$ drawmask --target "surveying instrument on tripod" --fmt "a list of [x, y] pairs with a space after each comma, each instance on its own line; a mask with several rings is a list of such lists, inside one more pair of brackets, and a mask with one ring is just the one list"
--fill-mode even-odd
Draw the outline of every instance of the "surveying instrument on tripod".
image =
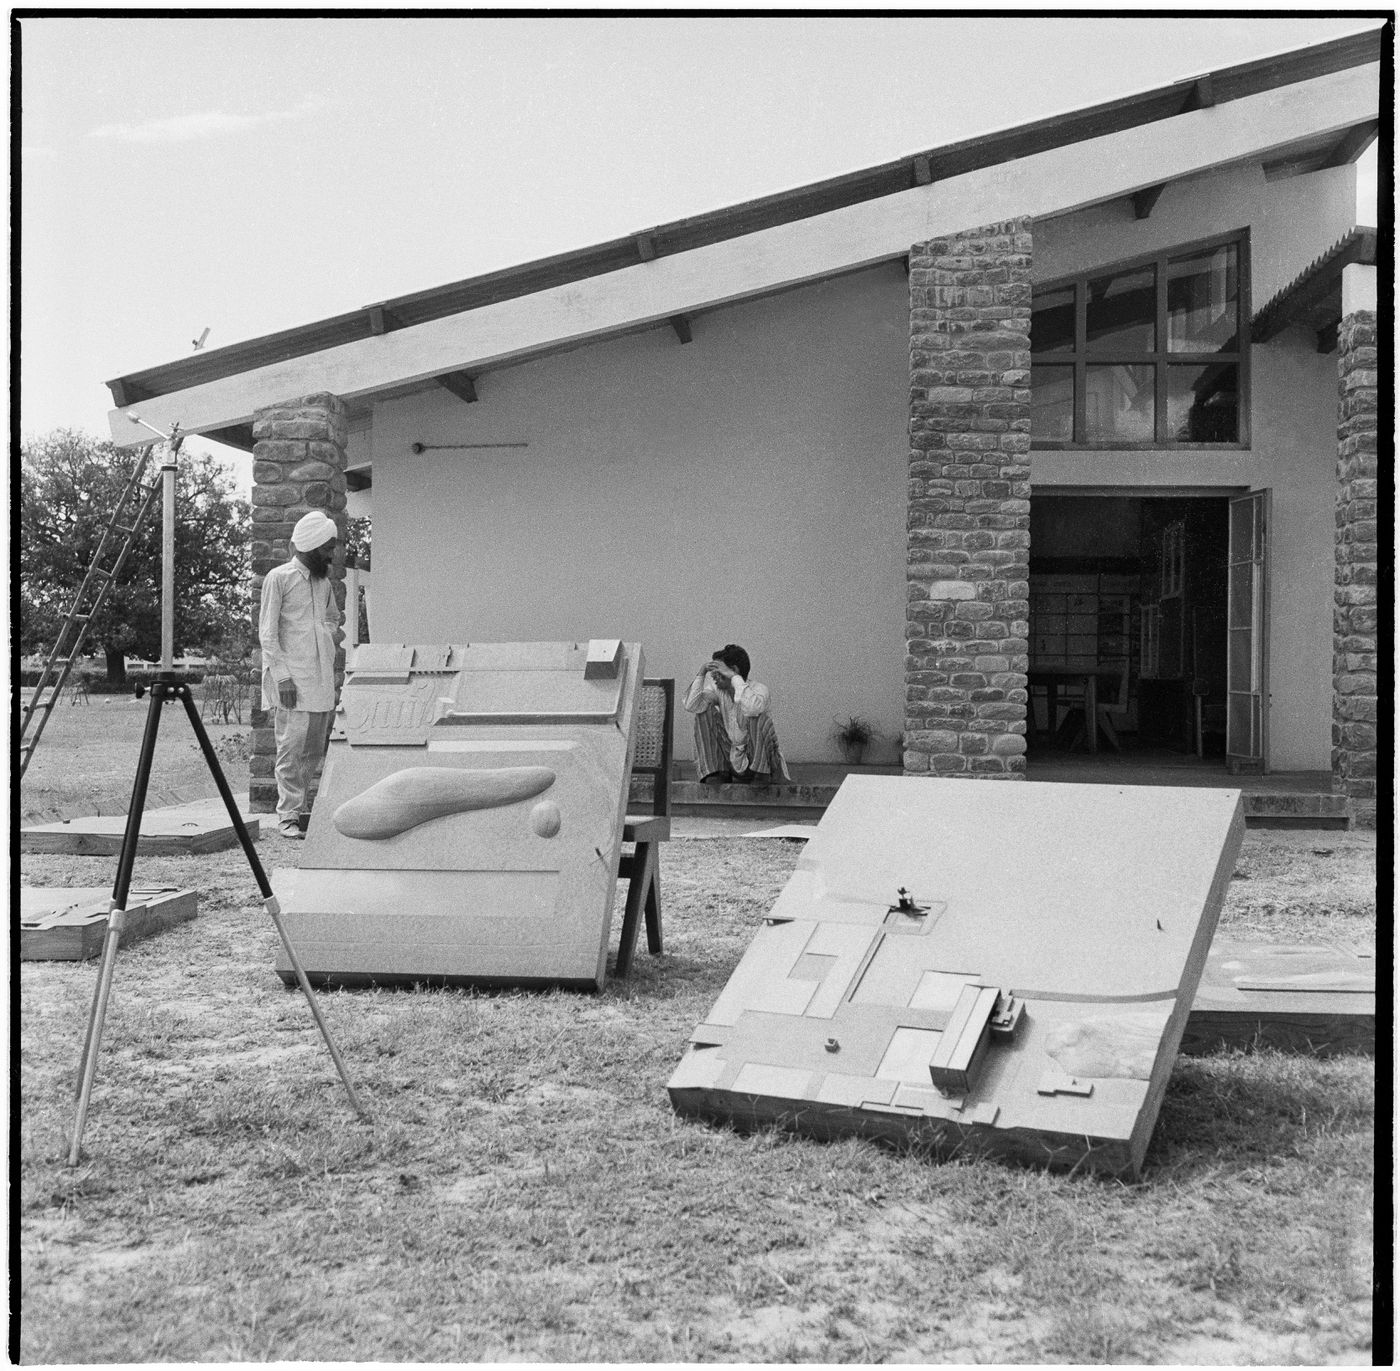
[[282, 923], [279, 906], [197, 710], [187, 680], [174, 670], [174, 610], [175, 484], [177, 457], [183, 438], [178, 427], [168, 436], [130, 411], [127, 417], [165, 439], [161, 473], [163, 508], [161, 623], [162, 650], [160, 670], [150, 690], [150, 701], [112, 896], [99, 970], [79, 1071], [76, 1114], [68, 1157], [70, 1167], [78, 1163], [117, 952], [123, 927], [162, 708], [172, 701], [181, 701], [279, 936], [354, 1109], [363, 1118], [369, 1117], [357, 1094], [303, 968]]

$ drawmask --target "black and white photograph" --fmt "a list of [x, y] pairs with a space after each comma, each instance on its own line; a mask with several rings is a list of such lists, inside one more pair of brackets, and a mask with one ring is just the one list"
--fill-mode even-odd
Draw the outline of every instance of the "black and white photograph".
[[1392, 1362], [1394, 1255], [1391, 1113], [1393, 930], [1376, 912], [1393, 838], [1394, 10], [677, 10], [11, 9], [11, 1232], [9, 1361], [17, 1365], [293, 1364], [1362, 1366]]

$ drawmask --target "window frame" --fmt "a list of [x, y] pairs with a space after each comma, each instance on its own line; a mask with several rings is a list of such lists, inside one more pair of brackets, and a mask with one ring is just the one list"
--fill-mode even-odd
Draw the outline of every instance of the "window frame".
[[[1090, 366], [1152, 366], [1154, 370], [1154, 428], [1164, 439], [1149, 441], [1063, 439], [1032, 437], [1032, 451], [1243, 451], [1251, 448], [1250, 422], [1251, 285], [1250, 232], [1248, 227], [1161, 248], [1149, 253], [1107, 263], [1033, 285], [1032, 314], [1035, 295], [1072, 288], [1074, 293], [1074, 344], [1068, 351], [1031, 353], [1031, 368], [1065, 366], [1073, 371], [1073, 432], [1082, 435], [1087, 427], [1087, 371]], [[1230, 245], [1237, 249], [1238, 297], [1237, 349], [1209, 353], [1169, 351], [1167, 288], [1169, 260]], [[1147, 352], [1116, 349], [1093, 351], [1087, 347], [1088, 282], [1106, 276], [1126, 273], [1151, 265], [1156, 270], [1155, 349]], [[1168, 367], [1206, 367], [1212, 365], [1234, 365], [1237, 369], [1238, 395], [1238, 438], [1233, 441], [1176, 441], [1171, 437], [1167, 419]]]

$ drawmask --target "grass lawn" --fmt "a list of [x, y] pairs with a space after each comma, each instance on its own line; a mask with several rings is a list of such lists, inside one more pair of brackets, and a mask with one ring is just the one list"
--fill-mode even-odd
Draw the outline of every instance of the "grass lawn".
[[[667, 950], [599, 994], [360, 991], [322, 995], [322, 1003], [375, 1122], [356, 1121], [303, 1000], [272, 974], [275, 936], [241, 852], [138, 861], [137, 880], [194, 886], [200, 917], [121, 953], [81, 1166], [65, 1166], [76, 1070], [97, 964], [24, 963], [20, 972], [22, 1104], [18, 1122], [20, 1359], [28, 1363], [287, 1360], [838, 1361], [1304, 1364], [1370, 1362], [1375, 1063], [1355, 1056], [1320, 1061], [1269, 1053], [1178, 1060], [1139, 1185], [763, 1133], [749, 1137], [675, 1117], [664, 1084], [797, 860], [796, 843], [730, 839], [672, 841], [663, 852]], [[1368, 834], [1250, 831], [1222, 922], [1222, 933], [1363, 940], [1375, 936], [1374, 838]], [[112, 880], [113, 858], [25, 857], [26, 884], [94, 885]], [[265, 837], [258, 848], [268, 869], [296, 862], [296, 845]], [[184, 747], [188, 725], [169, 717], [162, 746]]]

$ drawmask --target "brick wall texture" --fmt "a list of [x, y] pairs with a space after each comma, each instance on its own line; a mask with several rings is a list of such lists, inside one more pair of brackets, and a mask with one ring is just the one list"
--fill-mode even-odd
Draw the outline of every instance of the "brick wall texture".
[[[251, 613], [256, 631], [263, 580], [270, 569], [290, 558], [290, 535], [297, 520], [315, 508], [324, 511], [338, 523], [341, 539], [331, 574], [334, 593], [343, 612], [345, 600], [343, 552], [346, 516], [345, 456], [348, 429], [346, 407], [336, 395], [321, 393], [291, 399], [259, 411], [254, 417], [252, 526]], [[276, 808], [275, 747], [271, 716], [262, 709], [260, 693], [252, 715], [252, 750], [250, 759], [249, 802], [253, 811], [270, 812]], [[337, 653], [337, 679], [343, 669], [343, 653]]]
[[1030, 341], [1032, 237], [1029, 219], [1017, 219], [916, 244], [910, 251], [911, 390], [907, 554], [905, 773], [1024, 780], [1027, 706], [1030, 476]]
[[1376, 314], [1364, 310], [1345, 317], [1339, 331], [1338, 474], [1335, 550], [1332, 765], [1335, 789], [1347, 796], [1353, 822], [1362, 827], [1376, 827], [1378, 664], [1378, 443], [1377, 384], [1378, 370]]

